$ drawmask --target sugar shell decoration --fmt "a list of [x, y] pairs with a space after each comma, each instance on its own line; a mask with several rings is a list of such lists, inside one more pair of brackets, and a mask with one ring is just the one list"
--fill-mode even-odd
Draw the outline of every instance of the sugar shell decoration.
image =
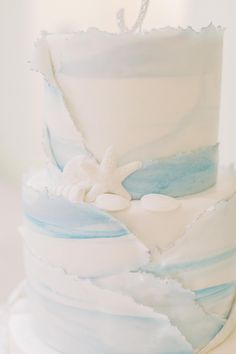
[[168, 212], [176, 210], [181, 206], [181, 202], [177, 199], [165, 195], [157, 194], [148, 194], [141, 198], [142, 207], [147, 210], [153, 212]]
[[101, 199], [98, 199], [98, 204], [100, 204], [102, 209], [112, 208], [112, 200], [116, 205], [116, 210], [120, 210], [129, 207], [128, 201], [131, 200], [131, 196], [122, 184], [126, 178], [140, 168], [143, 164], [139, 161], [135, 161], [118, 167], [113, 147], [108, 147], [101, 162], [99, 164], [93, 157], [83, 156], [76, 156], [66, 164], [61, 176], [61, 182], [53, 188], [50, 188], [49, 193], [59, 196], [63, 196], [72, 202], [78, 203], [85, 202], [92, 203], [96, 201], [98, 197], [103, 196]]
[[[141, 161], [135, 161], [122, 166], [118, 166], [113, 148], [109, 147], [106, 151], [100, 164], [93, 157], [83, 156], [77, 156], [68, 162], [61, 174], [60, 181], [54, 185], [47, 188], [52, 195], [62, 196], [74, 203], [94, 203], [97, 207], [106, 211], [113, 212], [128, 209], [131, 205], [131, 197], [127, 190], [123, 187], [123, 182], [126, 178], [137, 170], [142, 167]], [[157, 194], [150, 194], [143, 196], [140, 202], [143, 209], [152, 212], [170, 212], [179, 208], [181, 204], [179, 200], [165, 195]]]
[[107, 193], [105, 194], [103, 194], [97, 197], [95, 204], [97, 207], [106, 211], [110, 211], [112, 212], [117, 211], [124, 210], [130, 207], [131, 203], [130, 201], [126, 199], [121, 196]]

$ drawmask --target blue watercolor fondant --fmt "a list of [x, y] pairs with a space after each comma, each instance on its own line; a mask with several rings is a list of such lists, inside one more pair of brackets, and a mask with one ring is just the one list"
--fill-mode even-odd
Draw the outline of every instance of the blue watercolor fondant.
[[232, 283], [227, 283], [207, 288], [201, 289], [195, 291], [196, 301], [197, 301], [201, 303], [210, 302], [221, 299], [231, 294], [234, 294], [236, 290], [236, 283], [234, 282]]
[[214, 307], [218, 310], [222, 319], [227, 320], [231, 313], [234, 304], [236, 292], [236, 285], [235, 281], [230, 283], [225, 283], [210, 287], [202, 289], [195, 290], [195, 301], [199, 304], [206, 309], [207, 313], [211, 312], [215, 313]]
[[36, 323], [34, 323], [37, 334], [45, 342], [55, 349], [68, 354], [138, 354], [193, 354], [192, 347], [178, 330], [173, 327], [166, 316], [156, 313], [156, 317], [123, 315], [108, 313], [101, 309], [101, 311], [79, 308], [77, 304], [70, 298], [70, 304], [61, 303], [58, 301], [53, 301], [48, 297], [36, 294], [31, 287], [30, 292], [35, 303], [40, 305], [44, 310], [42, 315], [41, 311], [37, 311]]
[[78, 239], [116, 238], [130, 235], [129, 230], [116, 219], [92, 205], [86, 203], [76, 204], [70, 202], [63, 198], [55, 197], [49, 197], [46, 192], [40, 194], [36, 200], [33, 197], [32, 200], [26, 196], [27, 190], [25, 190], [25, 196], [24, 209], [26, 217], [33, 225], [48, 235], [59, 238]]
[[181, 273], [182, 272], [187, 272], [199, 270], [199, 269], [211, 267], [220, 263], [226, 262], [231, 260], [235, 261], [236, 257], [236, 247], [231, 249], [224, 252], [211, 257], [198, 260], [189, 262], [172, 264], [171, 265], [167, 265], [159, 263], [154, 265], [149, 265], [146, 267], [146, 271], [148, 271], [158, 276], [162, 276]]
[[[178, 197], [201, 192], [213, 186], [216, 182], [217, 177], [218, 155], [218, 145], [211, 146], [188, 153], [184, 153], [169, 157], [144, 163], [142, 168], [130, 175], [124, 182], [124, 186], [131, 195], [133, 199], [138, 199], [147, 194], [154, 193], [168, 195], [174, 197]], [[84, 150], [81, 145], [55, 138], [48, 132], [49, 143], [54, 160], [59, 169], [62, 170], [67, 162], [76, 155], [89, 155], [88, 151]]]
[[134, 199], [139, 199], [146, 194], [155, 193], [168, 195], [174, 197], [179, 197], [200, 192], [209, 188], [216, 183], [217, 173], [218, 151], [218, 145], [211, 146], [188, 153], [184, 153], [168, 158], [152, 161], [144, 164], [142, 168], [131, 175], [125, 180], [124, 184], [125, 188], [129, 191]]
[[[58, 72], [67, 76], [88, 78], [89, 77], [117, 77], [121, 78], [126, 77], [167, 77], [190, 76], [202, 74], [214, 70], [218, 55], [217, 46], [204, 46], [199, 52], [199, 41], [191, 41], [191, 58], [189, 58], [188, 43], [186, 45], [186, 40], [189, 34], [188, 30], [179, 33], [169, 28], [168, 45], [158, 30], [153, 30], [137, 36], [127, 32], [117, 35], [112, 34], [92, 29], [86, 32], [74, 33], [72, 39], [64, 42], [64, 51], [60, 56], [60, 65]], [[198, 35], [201, 41], [206, 38], [213, 32], [216, 38], [222, 36], [222, 31], [216, 32], [215, 28], [211, 25]]]

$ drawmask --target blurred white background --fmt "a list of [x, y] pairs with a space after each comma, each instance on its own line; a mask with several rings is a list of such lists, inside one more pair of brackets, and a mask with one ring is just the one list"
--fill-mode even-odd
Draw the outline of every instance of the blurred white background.
[[[41, 79], [39, 75], [30, 72], [28, 63], [35, 39], [39, 36], [40, 30], [55, 31], [85, 29], [90, 26], [94, 26], [108, 30], [116, 30], [116, 12], [123, 6], [127, 11], [127, 22], [133, 22], [139, 10], [141, 0], [11, 0], [0, 0], [0, 33], [1, 39], [0, 72], [1, 76], [0, 87], [1, 106], [0, 123], [0, 257], [0, 302], [6, 299], [9, 292], [23, 277], [23, 271], [20, 238], [17, 229], [21, 219], [20, 194], [21, 174], [30, 167], [42, 164], [43, 158], [40, 142], [41, 138], [42, 111], [42, 94]], [[236, 71], [236, 7], [235, 0], [151, 0], [151, 5], [144, 25], [145, 29], [167, 25], [176, 26], [184, 26], [191, 25], [197, 28], [207, 25], [211, 22], [222, 25], [226, 28], [225, 37], [223, 82], [220, 137], [221, 143], [221, 159], [223, 163], [236, 162], [236, 114], [235, 93]]]

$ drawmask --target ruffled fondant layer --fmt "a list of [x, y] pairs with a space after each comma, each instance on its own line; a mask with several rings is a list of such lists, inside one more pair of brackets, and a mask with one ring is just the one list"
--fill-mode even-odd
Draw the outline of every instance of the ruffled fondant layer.
[[[236, 205], [236, 179], [233, 171], [228, 171], [222, 178], [220, 185], [207, 192], [195, 196], [178, 199], [179, 208], [168, 211], [155, 212], [144, 209], [141, 201], [132, 201], [127, 209], [121, 211], [108, 213], [85, 203], [72, 203], [61, 197], [52, 197], [45, 190], [45, 185], [42, 181], [37, 191], [37, 177], [26, 185], [24, 193], [26, 221], [22, 231], [25, 242], [25, 256], [30, 292], [35, 312], [36, 332], [54, 348], [72, 354], [78, 354], [78, 334], [80, 339], [81, 350], [93, 354], [97, 353], [94, 348], [98, 348], [103, 353], [126, 353], [155, 354], [157, 348], [159, 353], [191, 353], [205, 350], [224, 340], [233, 330], [235, 323], [235, 302], [236, 288], [235, 261], [235, 237], [236, 227], [234, 213]], [[163, 223], [165, 218], [171, 226], [170, 234], [174, 238], [163, 244], [163, 236], [166, 228]], [[147, 232], [148, 228], [143, 229], [143, 225], [148, 225], [147, 220], [151, 223], [152, 235]], [[140, 339], [140, 343], [133, 340], [136, 336]]]
[[173, 196], [181, 196], [199, 192], [211, 187], [216, 181], [219, 103], [223, 31], [212, 25], [198, 33], [190, 30], [160, 30], [138, 35], [128, 33], [121, 35], [113, 35], [99, 31], [92, 30], [65, 35], [44, 34], [37, 44], [31, 68], [42, 73], [46, 82], [45, 146], [49, 158], [61, 169], [75, 156], [92, 156], [100, 162], [105, 151], [113, 144], [120, 164], [141, 159], [145, 167], [126, 180], [125, 186], [135, 199], [147, 193], [163, 193]]
[[[60, 344], [56, 341], [58, 337], [48, 338], [48, 334], [52, 332], [54, 326], [58, 327], [62, 316], [66, 316], [63, 326], [65, 331], [72, 336], [76, 334], [77, 315], [75, 309], [83, 314], [88, 321], [93, 323], [93, 318], [89, 319], [91, 312], [100, 319], [102, 324], [104, 319], [103, 315], [109, 314], [110, 326], [116, 327], [117, 316], [123, 321], [132, 322], [132, 317], [136, 322], [132, 323], [133, 331], [139, 330], [139, 321], [152, 318], [161, 315], [169, 319], [172, 329], [176, 327], [194, 348], [199, 350], [215, 339], [222, 329], [230, 316], [233, 300], [228, 297], [229, 291], [223, 295], [220, 302], [212, 288], [194, 292], [185, 289], [176, 280], [162, 280], [149, 274], [141, 273], [125, 273], [119, 275], [91, 280], [82, 280], [78, 276], [66, 274], [62, 269], [53, 267], [34, 256], [26, 249], [26, 260], [29, 282], [31, 286], [30, 294], [34, 293], [34, 306], [36, 313], [37, 330], [40, 332], [45, 330], [37, 326], [47, 323], [47, 328], [44, 334], [49, 342], [54, 341], [54, 347], [59, 348]], [[204, 301], [218, 307], [218, 313], [211, 311], [209, 307], [205, 306]], [[127, 337], [127, 347], [120, 352], [129, 353], [128, 348], [132, 348], [130, 354], [134, 348]], [[227, 318], [222, 313], [228, 304]], [[129, 330], [127, 326], [122, 325], [119, 331], [123, 329]], [[170, 330], [169, 335], [174, 338], [174, 332]], [[145, 344], [150, 333], [143, 338]], [[101, 341], [106, 340], [101, 333]], [[149, 354], [148, 347], [143, 352]], [[155, 322], [149, 329], [155, 328]], [[178, 346], [179, 351], [172, 351], [178, 353], [182, 351]], [[164, 322], [162, 322], [163, 329], [166, 328]], [[232, 324], [228, 332], [233, 329]], [[141, 326], [143, 332], [146, 327]], [[161, 347], [157, 346], [162, 354]], [[42, 318], [42, 312], [46, 317]], [[120, 348], [117, 342], [116, 348]]]

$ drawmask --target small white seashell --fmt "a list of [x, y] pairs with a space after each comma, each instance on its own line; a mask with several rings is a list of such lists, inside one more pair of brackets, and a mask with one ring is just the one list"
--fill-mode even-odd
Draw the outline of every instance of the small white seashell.
[[103, 194], [97, 197], [95, 204], [98, 207], [104, 210], [109, 211], [118, 211], [126, 209], [130, 206], [130, 201], [127, 199], [118, 195], [106, 193], [107, 194]]
[[165, 195], [157, 194], [150, 194], [143, 196], [141, 199], [141, 201], [143, 208], [149, 211], [156, 212], [169, 212], [177, 209], [180, 207], [181, 203], [178, 199], [170, 197]]
[[73, 186], [72, 186], [69, 191], [68, 194], [67, 198], [68, 196], [68, 198], [71, 202], [75, 202], [79, 201], [78, 198], [79, 191], [80, 191], [77, 185]]

